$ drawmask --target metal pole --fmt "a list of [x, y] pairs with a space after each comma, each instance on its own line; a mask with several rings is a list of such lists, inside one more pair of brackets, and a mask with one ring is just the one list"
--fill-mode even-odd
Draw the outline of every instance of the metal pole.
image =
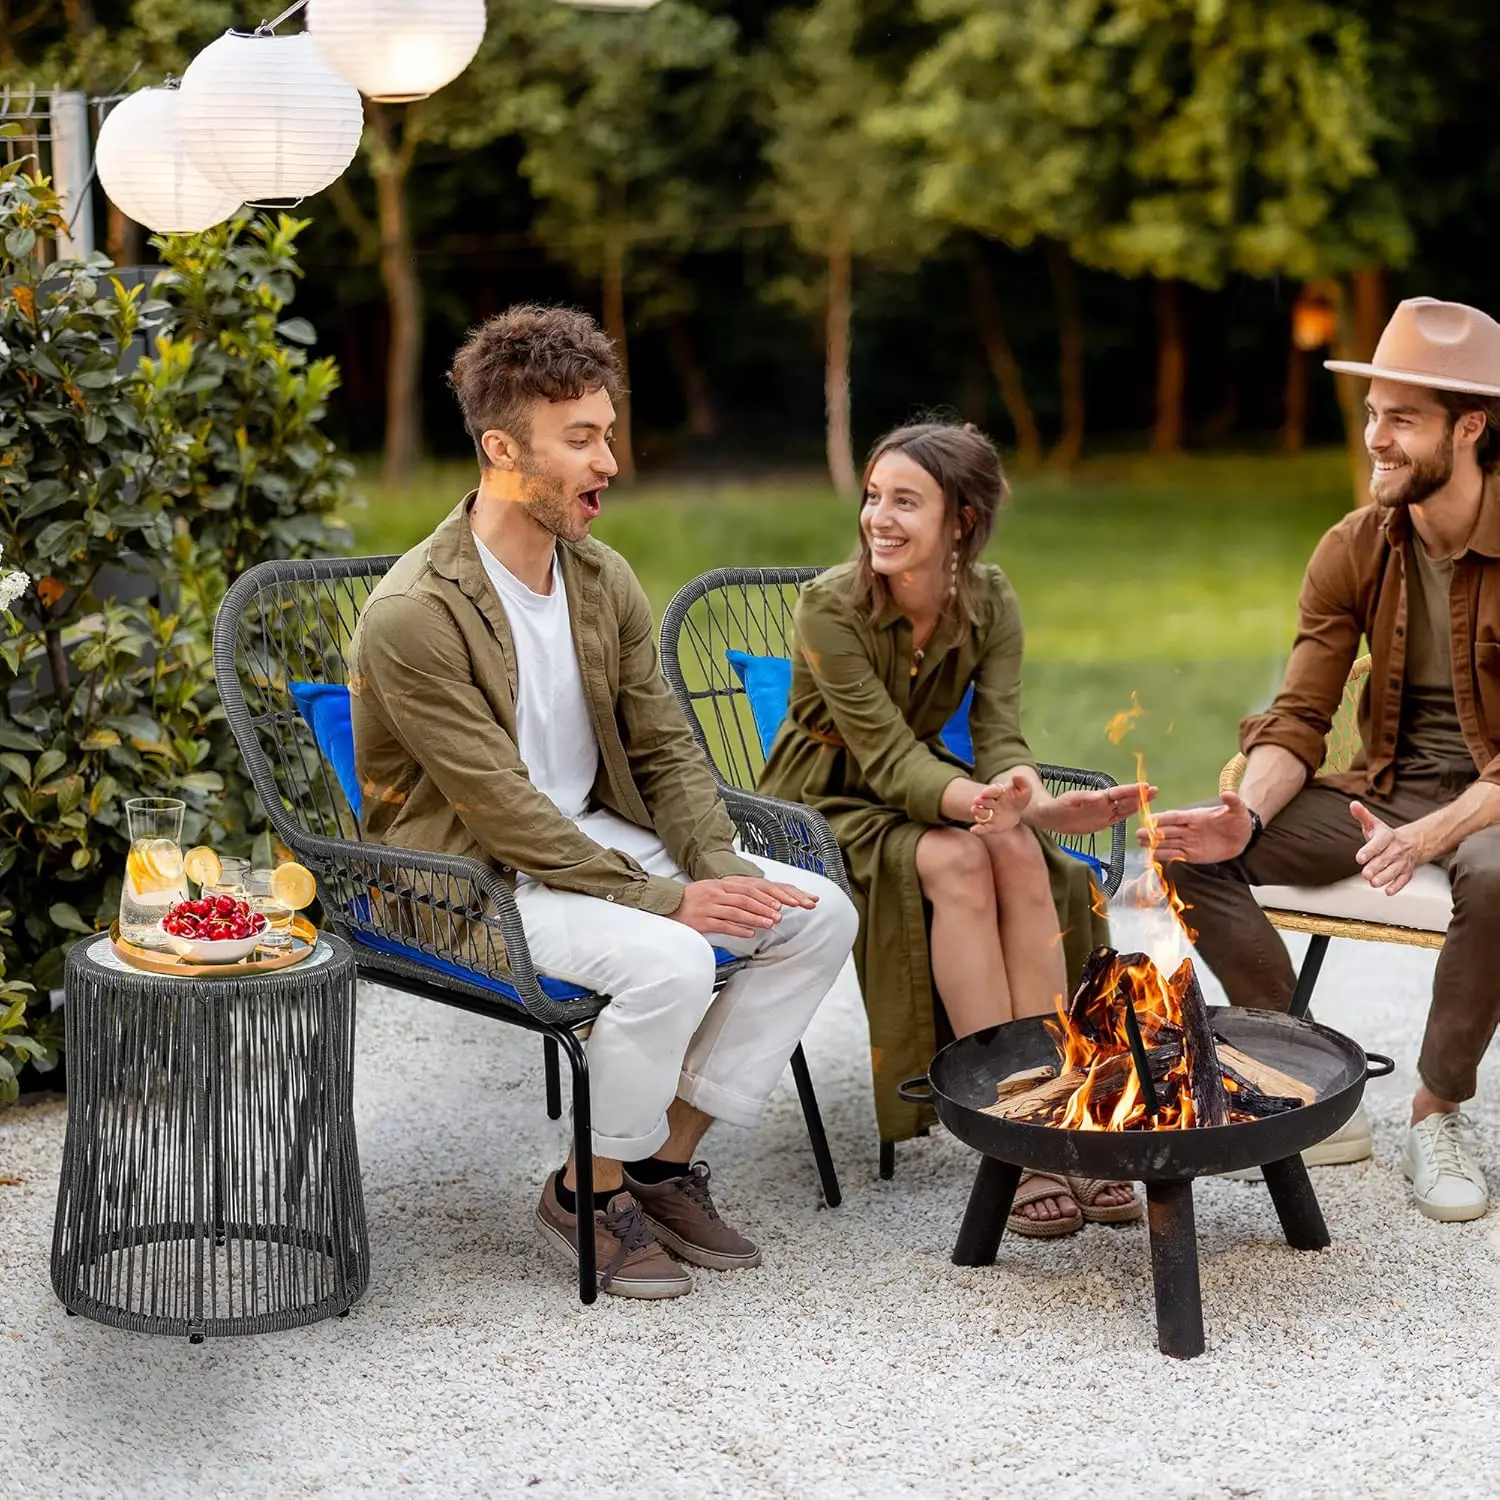
[[93, 205], [91, 194], [91, 155], [87, 98], [82, 92], [54, 92], [50, 99], [52, 158], [52, 176], [68, 226], [66, 233], [59, 235], [58, 251], [59, 257], [83, 259], [95, 249]]

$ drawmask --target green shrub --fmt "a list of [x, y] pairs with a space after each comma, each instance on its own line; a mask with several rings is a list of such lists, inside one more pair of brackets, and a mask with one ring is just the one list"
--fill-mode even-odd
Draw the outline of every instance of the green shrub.
[[[0, 624], [0, 881], [19, 896], [14, 927], [0, 933], [0, 954], [16, 978], [43, 990], [58, 986], [69, 943], [108, 926], [117, 912], [127, 844], [124, 802], [134, 796], [173, 795], [188, 804], [184, 839], [244, 854], [264, 825], [218, 701], [210, 660], [212, 619], [229, 581], [257, 560], [337, 551], [347, 540], [332, 512], [345, 505], [351, 470], [317, 426], [339, 377], [333, 361], [308, 359], [311, 327], [283, 316], [296, 279], [295, 241], [302, 223], [241, 215], [204, 235], [157, 240], [165, 267], [149, 291], [121, 286], [103, 257], [39, 266], [32, 247], [61, 224], [56, 197], [47, 181], [13, 167], [0, 171], [0, 546], [34, 581]], [[149, 340], [150, 354], [129, 370], [126, 349], [137, 333]], [[126, 556], [140, 573], [142, 588], [121, 588], [118, 565]]]

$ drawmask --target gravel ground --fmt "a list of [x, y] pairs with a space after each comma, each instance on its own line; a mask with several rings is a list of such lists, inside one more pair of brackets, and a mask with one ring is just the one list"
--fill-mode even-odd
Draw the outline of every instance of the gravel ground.
[[[733, 1276], [700, 1272], [696, 1294], [669, 1304], [576, 1303], [569, 1272], [535, 1242], [530, 1219], [541, 1179], [564, 1154], [565, 1127], [545, 1119], [539, 1045], [520, 1033], [372, 987], [362, 1001], [356, 1094], [373, 1258], [372, 1287], [350, 1317], [279, 1335], [188, 1346], [65, 1318], [48, 1285], [48, 1251], [66, 1109], [49, 1103], [0, 1115], [0, 1414], [7, 1496], [430, 1495], [893, 1496], [1098, 1495], [1113, 1485], [1151, 1496], [1494, 1495], [1500, 1472], [1500, 1427], [1496, 1423], [1500, 1214], [1466, 1226], [1434, 1225], [1412, 1210], [1396, 1162], [1433, 959], [1415, 950], [1336, 943], [1323, 972], [1318, 1017], [1398, 1059], [1398, 1074], [1369, 1088], [1376, 1160], [1313, 1173], [1334, 1243], [1318, 1256], [1286, 1248], [1263, 1187], [1212, 1180], [1196, 1191], [1209, 1352], [1183, 1364], [1156, 1353], [1145, 1227], [1090, 1226], [1060, 1243], [1005, 1240], [996, 1268], [958, 1269], [948, 1261], [975, 1159], [946, 1135], [905, 1146], [894, 1182], [878, 1181], [860, 1002], [851, 981], [830, 995], [806, 1041], [846, 1194], [841, 1210], [824, 1211], [789, 1079], [757, 1133], [721, 1129], [707, 1142], [723, 1209], [762, 1237], [766, 1266]], [[1479, 1152], [1500, 1183], [1494, 1063], [1475, 1114]]]

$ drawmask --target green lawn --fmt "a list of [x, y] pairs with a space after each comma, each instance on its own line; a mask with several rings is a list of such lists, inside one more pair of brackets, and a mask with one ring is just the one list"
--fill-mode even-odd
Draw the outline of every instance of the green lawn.
[[[1143, 753], [1148, 776], [1161, 785], [1163, 804], [1211, 796], [1222, 764], [1233, 753], [1239, 717], [1264, 705], [1276, 686], [1292, 634], [1301, 571], [1318, 536], [1348, 507], [1347, 466], [1341, 451], [1299, 457], [1190, 457], [1164, 462], [1136, 458], [1092, 461], [1073, 476], [1018, 479], [1013, 506], [1002, 518], [987, 557], [1003, 565], [1018, 590], [1027, 624], [1025, 727], [1038, 758], [1105, 769], [1122, 779], [1134, 776], [1134, 753]], [[653, 485], [610, 492], [595, 534], [631, 559], [659, 614], [678, 586], [696, 573], [720, 565], [827, 564], [847, 556], [854, 533], [854, 510], [816, 483]], [[402, 551], [426, 534], [474, 482], [472, 468], [433, 467], [397, 490], [370, 478], [360, 486], [367, 503], [349, 516], [360, 552]], [[1120, 747], [1109, 743], [1104, 728], [1113, 714], [1130, 706], [1133, 692], [1144, 713]]]

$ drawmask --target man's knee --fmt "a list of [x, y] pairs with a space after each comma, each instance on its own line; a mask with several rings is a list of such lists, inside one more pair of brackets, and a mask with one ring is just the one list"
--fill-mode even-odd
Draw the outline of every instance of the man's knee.
[[1449, 867], [1449, 876], [1455, 910], [1469, 910], [1491, 914], [1500, 912], [1500, 828], [1489, 828], [1462, 841]]

